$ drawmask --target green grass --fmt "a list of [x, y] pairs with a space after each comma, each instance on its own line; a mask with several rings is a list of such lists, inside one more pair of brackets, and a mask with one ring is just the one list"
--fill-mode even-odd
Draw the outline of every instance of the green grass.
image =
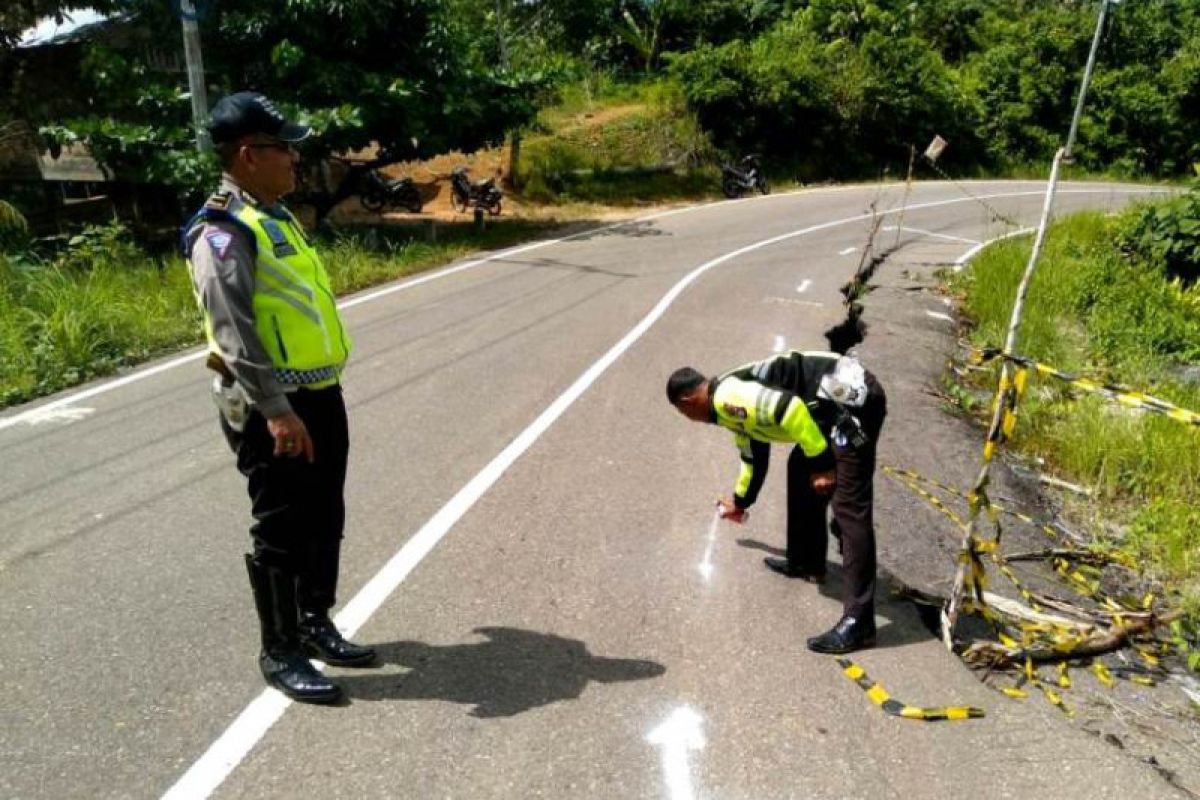
[[523, 154], [524, 198], [534, 202], [600, 202], [623, 205], [708, 194], [719, 186], [711, 146], [694, 116], [686, 108], [678, 86], [668, 81], [621, 84], [597, 77], [563, 88], [559, 102], [540, 113], [539, 132], [525, 139]]
[[[1071, 217], [1053, 227], [1031, 286], [1016, 351], [1063, 370], [1122, 383], [1196, 411], [1200, 409], [1200, 386], [1179, 380], [1182, 365], [1200, 363], [1200, 288], [1169, 282], [1156, 266], [1125, 257], [1115, 243], [1129, 215], [1113, 218], [1091, 213]], [[1061, 382], [1034, 378], [1021, 412], [1013, 446], [1044, 459], [1050, 472], [1082, 483], [1096, 490], [1092, 520], [1115, 521], [1128, 530], [1121, 544], [1177, 589], [1191, 614], [1200, 612], [1200, 430], [1153, 414], [1132, 412], [1099, 399], [1069, 396]], [[1002, 345], [1016, 288], [1029, 255], [1030, 238], [1001, 243], [985, 251], [953, 284], [963, 297], [965, 312], [975, 324], [970, 340], [977, 345]]]
[[[185, 262], [176, 255], [152, 256], [135, 245], [119, 225], [89, 229], [56, 255], [0, 253], [0, 408], [25, 402], [204, 340]], [[470, 225], [442, 227], [438, 243], [428, 243], [403, 230], [365, 229], [319, 242], [336, 294], [343, 294], [444, 264], [481, 249], [499, 248], [533, 238], [554, 226], [551, 222], [491, 221], [483, 233], [475, 233]]]

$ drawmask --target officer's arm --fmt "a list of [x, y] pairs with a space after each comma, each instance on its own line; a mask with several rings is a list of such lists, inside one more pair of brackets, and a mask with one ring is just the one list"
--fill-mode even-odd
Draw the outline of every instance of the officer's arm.
[[226, 365], [265, 417], [276, 417], [291, 412], [290, 403], [275, 376], [271, 360], [258, 336], [253, 307], [255, 260], [252, 243], [246, 233], [233, 223], [210, 221], [200, 227], [194, 236], [190, 252], [194, 283], [213, 327], [214, 338]]
[[734, 494], [734, 505], [739, 509], [749, 508], [755, 501], [765, 479], [769, 465], [770, 447], [768, 443], [754, 440], [743, 434], [737, 434], [735, 440], [741, 454], [741, 470]]
[[806, 456], [813, 461], [811, 468], [812, 472], [823, 472], [833, 470], [835, 466], [833, 452], [820, 428], [814, 420], [802, 399], [788, 392], [782, 392], [775, 406], [771, 411], [776, 424], [786, 432], [792, 440], [798, 444]]

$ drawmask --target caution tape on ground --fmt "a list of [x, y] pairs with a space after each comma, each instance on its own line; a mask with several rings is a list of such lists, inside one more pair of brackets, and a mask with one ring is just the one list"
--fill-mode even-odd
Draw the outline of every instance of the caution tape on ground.
[[[971, 551], [960, 553], [959, 561], [970, 565], [967, 575], [967, 589], [973, 590], [986, 588], [986, 575], [983, 569], [981, 555], [989, 555], [1000, 571], [1016, 588], [1024, 600], [1036, 610], [1043, 610], [1034, 597], [1016, 576], [1009, 563], [999, 551], [999, 524], [994, 515], [1004, 513], [1033, 526], [1068, 550], [1078, 550], [1081, 556], [1092, 555], [1092, 551], [1080, 549], [1064, 538], [1050, 525], [1021, 512], [1007, 508], [985, 499], [984, 504], [997, 527], [997, 536], [992, 539], [972, 539]], [[1139, 602], [1115, 600], [1101, 592], [1099, 586], [1100, 569], [1084, 564], [1076, 565], [1069, 557], [1057, 556], [1050, 561], [1052, 567], [1077, 594], [1097, 602], [1114, 612], [1148, 610], [1147, 599], [1152, 603], [1155, 597], [1149, 593]], [[962, 517], [935, 495], [921, 487], [922, 483], [942, 490], [961, 498], [968, 498], [967, 493], [909, 470], [882, 464], [881, 469], [927, 502], [961, 529], [968, 527]], [[1127, 556], [1120, 553], [1107, 553], [1110, 562], [1132, 567]], [[976, 596], [975, 608], [985, 614], [979, 592], [972, 591]]]
[[956, 706], [923, 708], [911, 706], [891, 697], [886, 690], [868, 677], [863, 668], [848, 659], [839, 658], [837, 661], [846, 676], [860, 687], [871, 701], [885, 712], [891, 715], [903, 718], [927, 721], [954, 721], [985, 717], [984, 709], [967, 706]]
[[[934, 480], [913, 471], [888, 465], [882, 465], [881, 469], [886, 473], [900, 479], [907, 479], [917, 483], [922, 483], [942, 490], [969, 501], [969, 493], [962, 490]], [[1048, 522], [1036, 519], [1029, 515], [1017, 510], [1011, 509], [1000, 504], [993, 502], [988, 507], [999, 513], [1011, 516], [1036, 528], [1050, 538], [1059, 542], [1062, 538], [1060, 531]], [[965, 523], [959, 522], [956, 516], [952, 517], [960, 526], [965, 527]], [[914, 487], [910, 487], [923, 496], [927, 496], [925, 492], [921, 492]]]
[[1117, 384], [1106, 383], [1067, 373], [1029, 358], [1005, 352], [998, 348], [975, 349], [972, 354], [972, 361], [980, 365], [999, 357], [1024, 368], [1035, 370], [1038, 374], [1053, 377], [1083, 391], [1100, 396], [1126, 407], [1153, 412], [1185, 424], [1200, 426], [1200, 413], [1182, 408], [1172, 403]]

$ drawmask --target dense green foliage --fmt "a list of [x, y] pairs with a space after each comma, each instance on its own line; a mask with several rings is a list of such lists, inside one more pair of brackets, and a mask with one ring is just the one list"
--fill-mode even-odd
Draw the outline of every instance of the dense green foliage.
[[[361, 148], [373, 143], [397, 157], [431, 155], [454, 149], [470, 150], [502, 139], [506, 131], [531, 119], [536, 109], [532, 99], [545, 82], [544, 72], [506, 68], [478, 57], [486, 31], [459, 26], [444, 3], [433, 0], [407, 0], [403, 2], [291, 0], [285, 3], [223, 0], [199, 5], [207, 10], [200, 19], [210, 102], [230, 91], [253, 88], [274, 97], [282, 107], [315, 126], [321, 135], [307, 147], [315, 154]], [[176, 51], [181, 25], [170, 4], [154, 0], [111, 0], [96, 5], [134, 15], [123, 36], [100, 37], [85, 44], [70, 97], [48, 96], [35, 85], [0, 99], [0, 116], [26, 116], [57, 142], [81, 140], [106, 164], [125, 178], [194, 188], [213, 167], [193, 154], [190, 103], [184, 74], [149, 64], [143, 53]], [[13, 84], [19, 52], [0, 53], [0, 70]]]
[[[1123, 383], [1193, 410], [1200, 410], [1200, 376], [1189, 375], [1186, 365], [1200, 362], [1200, 285], [1188, 287], [1171, 278], [1161, 260], [1118, 247], [1115, 242], [1139, 230], [1148, 214], [1162, 213], [1171, 203], [1148, 209], [1133, 209], [1116, 219], [1092, 213], [1070, 218], [1053, 228], [1029, 294], [1018, 346], [1019, 352], [1065, 370]], [[1015, 446], [1044, 459], [1050, 471], [1095, 488], [1098, 502], [1090, 508], [1098, 532], [1112, 529], [1105, 524], [1114, 520], [1128, 523], [1128, 534], [1116, 543], [1129, 548], [1183, 590], [1193, 611], [1200, 613], [1200, 526], [1194, 499], [1200, 495], [1200, 431], [1161, 416], [1131, 412], [1090, 396], [1075, 396], [1060, 383], [1043, 378], [1028, 392], [1019, 414]], [[964, 294], [966, 314], [977, 323], [970, 337], [979, 346], [1002, 342], [1017, 284], [1028, 257], [1029, 240], [999, 244], [982, 255], [956, 282]]]
[[[935, 131], [952, 142], [947, 161], [957, 173], [981, 167], [993, 170], [1048, 159], [1065, 139], [1099, 6], [1090, 2], [954, 0], [942, 3], [910, 3], [897, 0], [812, 0], [757, 38], [703, 46], [671, 58], [671, 68], [719, 146], [740, 150], [758, 150], [819, 175], [860, 174], [869, 166], [907, 162], [909, 144], [923, 148]], [[1149, 0], [1112, 7], [1076, 152], [1083, 167], [1163, 176], [1184, 173], [1200, 158], [1200, 3], [1189, 0]]]
[[1148, 206], [1140, 211], [1122, 233], [1120, 243], [1127, 252], [1145, 262], [1161, 265], [1168, 275], [1185, 283], [1194, 285], [1200, 281], [1200, 191], [1195, 190], [1165, 203]]
[[[1099, 0], [946, 0], [936, 3], [881, 0], [370, 0], [261, 2], [224, 0], [203, 3], [201, 25], [211, 94], [247, 87], [263, 90], [319, 128], [318, 153], [378, 144], [402, 158], [477, 148], [528, 124], [553, 88], [597, 72], [674, 79], [714, 145], [731, 153], [756, 151], [808, 178], [873, 175], [889, 165], [898, 173], [907, 163], [911, 145], [922, 149], [935, 132], [952, 142], [943, 165], [951, 173], [998, 172], [1044, 162], [1064, 140], [1096, 18]], [[85, 46], [75, 81], [47, 97], [30, 90], [0, 93], [0, 117], [28, 117], [57, 141], [83, 140], [110, 166], [132, 178], [192, 187], [213, 169], [192, 153], [189, 102], [182, 74], [147, 64], [141, 53], [175, 50], [180, 26], [168, 3], [157, 0], [96, 0], [94, 7], [132, 12], [132, 47], [99, 39]], [[1200, 158], [1200, 0], [1143, 0], [1112, 5], [1076, 153], [1083, 168], [1132, 175], [1168, 176], [1186, 173]], [[11, 77], [14, 54], [3, 45], [39, 15], [71, 7], [67, 0], [22, 0], [0, 14], [0, 76]]]

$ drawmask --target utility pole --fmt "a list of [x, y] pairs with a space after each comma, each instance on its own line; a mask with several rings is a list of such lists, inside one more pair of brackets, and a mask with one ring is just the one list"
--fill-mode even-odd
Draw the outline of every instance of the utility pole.
[[[500, 63], [502, 71], [507, 73], [509, 69], [509, 53], [503, 14], [503, 0], [495, 0], [496, 10], [497, 33]], [[521, 138], [519, 129], [513, 129], [510, 133], [510, 146], [508, 170], [508, 181], [516, 189], [519, 185], [519, 169]]]
[[[1004, 353], [1015, 353], [1025, 302], [1033, 275], [1041, 255], [1052, 212], [1062, 164], [1070, 159], [1104, 27], [1109, 4], [1117, 4], [1121, 0], [1101, 0], [1096, 28], [1066, 143], [1054, 156], [1039, 224], [1030, 256], [1018, 287], [1004, 346]], [[941, 615], [942, 638], [948, 649], [953, 649], [953, 635], [967, 590], [967, 573], [972, 567], [971, 560], [978, 557], [975, 534], [989, 479], [991, 456], [985, 448], [984, 459], [970, 495], [970, 515], [965, 529], [960, 553], [964, 555], [958, 567], [950, 597]], [[1000, 384], [987, 437], [988, 442], [1002, 441], [1002, 429], [1007, 407], [1015, 405], [1019, 391], [1015, 384], [1013, 371], [1009, 360], [1002, 360]], [[983, 588], [972, 578], [972, 584], [979, 593]]]
[[212, 145], [205, 126], [208, 114], [208, 107], [199, 29], [197, 22], [197, 13], [194, 0], [179, 0], [179, 5], [190, 98], [197, 151], [204, 152], [211, 151]]
[[1064, 151], [1064, 159], [1070, 161], [1084, 105], [1084, 101], [1089, 87], [1095, 64], [1098, 50], [1102, 37], [1109, 3], [1118, 4], [1121, 0], [1102, 0], [1096, 30], [1093, 38], [1072, 121]]

